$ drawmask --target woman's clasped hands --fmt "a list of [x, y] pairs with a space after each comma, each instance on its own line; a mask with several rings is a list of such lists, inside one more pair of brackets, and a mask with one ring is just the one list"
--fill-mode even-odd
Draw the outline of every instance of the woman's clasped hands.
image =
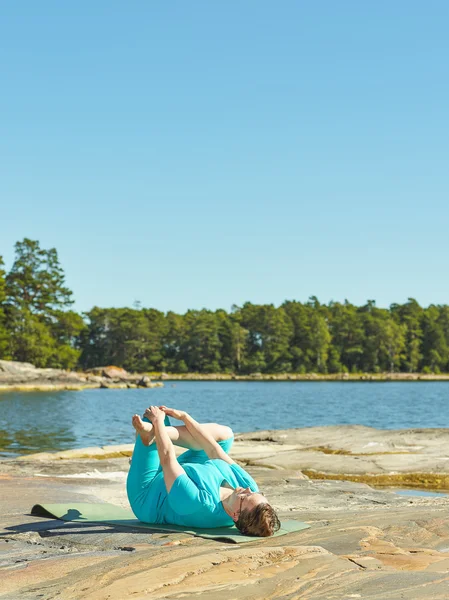
[[155, 422], [159, 422], [159, 421], [163, 423], [165, 416], [165, 414], [159, 407], [155, 406], [150, 406], [150, 407], [146, 409], [144, 413], [144, 417], [148, 418], [150, 422], [151, 422], [154, 426]]
[[145, 410], [144, 416], [150, 420], [150, 422], [154, 424], [155, 421], [164, 421], [165, 415], [172, 417], [179, 420], [183, 421], [187, 414], [186, 412], [173, 408], [166, 407], [165, 405], [158, 406], [151, 406]]
[[159, 408], [167, 415], [176, 419], [183, 421], [187, 414], [185, 411], [182, 411], [174, 408], [170, 408], [162, 404]]

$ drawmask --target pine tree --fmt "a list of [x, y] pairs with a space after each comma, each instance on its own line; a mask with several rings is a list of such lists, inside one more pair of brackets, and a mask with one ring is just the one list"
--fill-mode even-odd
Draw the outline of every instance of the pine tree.
[[72, 293], [64, 284], [65, 280], [64, 272], [59, 263], [57, 252], [55, 248], [45, 250], [40, 248], [39, 242], [26, 238], [21, 242], [17, 242], [15, 246], [16, 257], [11, 270], [6, 278], [6, 289], [9, 303], [20, 309], [26, 308], [32, 313], [48, 317], [54, 309], [62, 309], [73, 304]]
[[6, 302], [6, 284], [3, 258], [0, 255], [0, 359], [9, 359], [9, 333], [6, 326], [5, 304]]
[[84, 325], [80, 316], [62, 319], [62, 311], [72, 303], [72, 293], [65, 285], [65, 274], [59, 263], [57, 252], [54, 248], [47, 250], [40, 248], [39, 242], [25, 238], [22, 242], [17, 242], [15, 246], [15, 261], [5, 280], [5, 288], [11, 356], [15, 360], [28, 362], [40, 367], [61, 367], [70, 368], [76, 365], [79, 353], [73, 346], [74, 330], [78, 334]]

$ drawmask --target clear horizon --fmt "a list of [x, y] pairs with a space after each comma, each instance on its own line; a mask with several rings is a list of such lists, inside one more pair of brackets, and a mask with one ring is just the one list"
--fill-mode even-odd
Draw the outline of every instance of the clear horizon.
[[423, 306], [449, 303], [449, 282], [447, 278], [449, 209], [449, 128], [448, 3], [441, 1], [361, 4], [352, 0], [308, 6], [288, 0], [278, 7], [267, 1], [220, 5], [199, 0], [195, 5], [116, 1], [67, 5], [45, 0], [38, 5], [5, 3], [0, 7], [1, 94], [0, 179], [1, 253], [9, 270], [13, 260], [13, 244], [25, 237], [39, 240], [43, 248], [56, 247], [78, 312], [94, 307], [133, 306], [134, 302], [166, 312], [205, 308], [230, 310], [233, 303], [280, 304], [289, 298], [304, 302], [313, 294], [323, 303], [348, 300], [359, 307], [371, 298], [382, 308], [414, 298]]

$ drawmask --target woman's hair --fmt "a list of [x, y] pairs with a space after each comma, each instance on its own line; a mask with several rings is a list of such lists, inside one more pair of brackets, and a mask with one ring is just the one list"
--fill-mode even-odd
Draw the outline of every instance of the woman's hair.
[[271, 505], [267, 503], [262, 503], [250, 510], [246, 509], [242, 510], [236, 523], [235, 524], [240, 531], [245, 535], [266, 537], [272, 535], [280, 529], [281, 525], [278, 517], [275, 511]]

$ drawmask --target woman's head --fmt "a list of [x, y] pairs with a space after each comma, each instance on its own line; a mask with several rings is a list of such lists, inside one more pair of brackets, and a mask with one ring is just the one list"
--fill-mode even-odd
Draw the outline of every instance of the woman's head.
[[273, 535], [280, 527], [280, 522], [276, 513], [272, 506], [268, 503], [266, 498], [260, 493], [253, 492], [248, 488], [237, 488], [234, 493], [234, 520], [237, 527], [243, 534], [264, 537]]

